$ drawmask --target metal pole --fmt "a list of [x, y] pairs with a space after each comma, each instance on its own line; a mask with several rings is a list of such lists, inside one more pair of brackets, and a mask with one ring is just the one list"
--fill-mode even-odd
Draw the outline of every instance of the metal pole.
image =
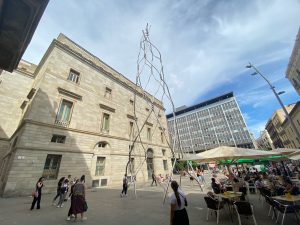
[[299, 141], [300, 141], [300, 134], [294, 123], [291, 118], [284, 105], [279, 96], [275, 90], [275, 88], [266, 77], [262, 74], [260, 72], [255, 66], [250, 63], [248, 64], [250, 65], [246, 67], [249, 68], [253, 68], [257, 74], [258, 74], [267, 82], [274, 94], [283, 110], [293, 129]]

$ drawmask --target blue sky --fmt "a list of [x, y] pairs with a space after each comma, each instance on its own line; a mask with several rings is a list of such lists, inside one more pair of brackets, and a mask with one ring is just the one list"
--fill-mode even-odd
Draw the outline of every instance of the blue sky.
[[[250, 1], [242, 0], [155, 0], [149, 1], [135, 0], [87, 0], [83, 1], [67, 0], [51, 0], [48, 5], [30, 44], [23, 57], [26, 60], [37, 64], [40, 60], [51, 42], [59, 33], [63, 33], [77, 43], [123, 74], [131, 80], [135, 82], [136, 68], [136, 63], [141, 35], [147, 23], [151, 25], [150, 36], [153, 42], [159, 49], [162, 55], [166, 79], [171, 91], [172, 97], [176, 106], [191, 105], [231, 91], [235, 94], [249, 129], [257, 137], [274, 111], [280, 107], [265, 81], [257, 76], [250, 76], [251, 72], [244, 67], [249, 61], [256, 65], [269, 79], [279, 92], [283, 89], [286, 93], [281, 98], [286, 105], [300, 100], [293, 88], [285, 77], [285, 73], [300, 23], [300, 0], [254, 0]], [[169, 103], [165, 102], [166, 109], [170, 111]]]

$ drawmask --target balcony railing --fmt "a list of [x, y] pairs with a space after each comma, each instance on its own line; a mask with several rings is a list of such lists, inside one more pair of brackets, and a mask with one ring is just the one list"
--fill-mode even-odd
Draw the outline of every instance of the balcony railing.
[[66, 127], [70, 126], [69, 125], [69, 121], [67, 121], [55, 120], [55, 124], [59, 126]]

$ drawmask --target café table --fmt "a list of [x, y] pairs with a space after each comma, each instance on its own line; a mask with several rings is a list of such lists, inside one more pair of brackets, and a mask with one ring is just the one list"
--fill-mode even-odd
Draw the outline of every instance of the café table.
[[290, 203], [294, 203], [300, 201], [300, 195], [291, 195], [289, 196], [283, 195], [279, 196], [272, 196], [272, 198], [280, 201], [285, 201]]
[[[293, 204], [295, 207], [296, 203], [296, 202], [300, 202], [300, 195], [291, 195], [285, 194], [287, 195], [276, 196], [272, 196], [273, 199], [286, 202], [289, 203], [287, 204], [292, 206]], [[297, 219], [298, 222], [299, 220], [299, 219], [297, 214], [295, 211], [295, 215]]]
[[233, 221], [233, 219], [232, 214], [233, 214], [231, 209], [232, 207], [230, 205], [230, 200], [232, 200], [240, 197], [244, 194], [241, 192], [228, 191], [223, 193], [217, 194], [215, 194], [216, 196], [220, 198], [228, 200], [226, 202], [228, 206], [230, 216], [232, 223]]

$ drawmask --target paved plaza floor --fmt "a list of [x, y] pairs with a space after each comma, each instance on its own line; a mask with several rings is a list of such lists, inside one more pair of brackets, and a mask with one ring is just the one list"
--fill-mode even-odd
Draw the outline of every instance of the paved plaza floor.
[[[157, 186], [151, 187], [149, 183], [138, 186], [137, 193], [137, 199], [135, 199], [131, 187], [127, 197], [120, 198], [120, 189], [114, 188], [110, 188], [91, 190], [87, 192], [87, 200], [89, 208], [86, 214], [87, 220], [83, 222], [76, 222], [78, 224], [91, 224], [116, 225], [120, 224], [125, 225], [169, 225], [169, 212], [170, 208], [168, 198], [165, 204], [162, 204], [164, 192], [162, 186]], [[55, 225], [74, 224], [75, 222], [65, 221], [69, 207], [70, 202], [66, 202], [63, 208], [57, 208], [50, 204], [54, 195], [44, 194], [42, 198], [40, 210], [29, 210], [32, 199], [31, 197], [5, 198], [0, 198], [0, 225], [28, 225]], [[213, 212], [208, 221], [206, 221], [206, 206], [203, 197], [210, 186], [206, 187], [202, 193], [197, 185], [191, 186], [188, 180], [184, 180], [182, 188], [187, 195], [188, 205], [187, 209], [190, 221], [190, 225], [216, 225], [216, 217]], [[255, 216], [258, 225], [268, 225], [275, 224], [275, 220], [272, 221], [268, 215], [269, 206], [258, 199], [258, 195], [250, 194], [250, 200], [254, 207]], [[233, 225], [238, 224], [237, 216], [234, 212], [233, 223], [230, 219], [227, 206], [221, 212], [219, 225]], [[284, 225], [296, 225], [297, 223], [294, 215], [287, 215]], [[251, 218], [242, 220], [242, 224], [254, 224]]]

